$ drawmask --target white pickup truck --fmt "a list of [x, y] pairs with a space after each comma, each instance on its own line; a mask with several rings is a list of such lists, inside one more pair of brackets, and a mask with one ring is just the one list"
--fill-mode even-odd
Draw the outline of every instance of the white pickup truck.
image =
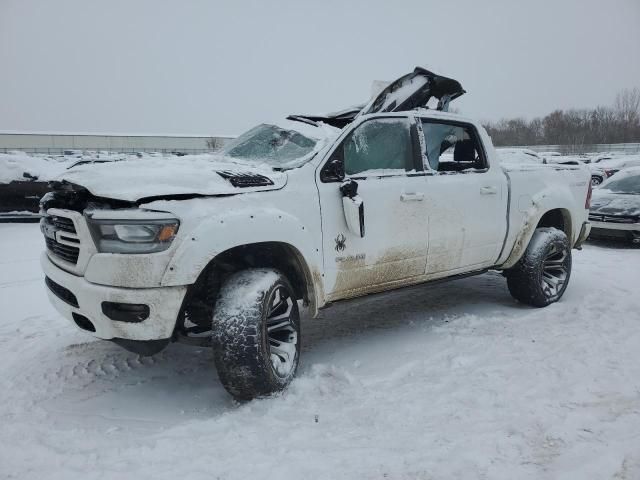
[[589, 232], [590, 175], [586, 167], [577, 165], [501, 165], [486, 130], [477, 122], [446, 112], [448, 103], [465, 92], [457, 81], [418, 68], [389, 85], [365, 106], [326, 116], [291, 116], [285, 121], [259, 125], [229, 143], [220, 154], [171, 159], [147, 159], [77, 166], [61, 176], [41, 202], [46, 249], [41, 258], [50, 299], [59, 312], [84, 330], [141, 354], [155, 354], [172, 341], [212, 345], [218, 375], [225, 388], [237, 399], [251, 399], [284, 389], [297, 371], [301, 341], [299, 303], [305, 303], [312, 315], [335, 302], [416, 284], [498, 270], [505, 274], [511, 294], [519, 301], [539, 308], [558, 300], [566, 290], [571, 270], [571, 248], [579, 248]]

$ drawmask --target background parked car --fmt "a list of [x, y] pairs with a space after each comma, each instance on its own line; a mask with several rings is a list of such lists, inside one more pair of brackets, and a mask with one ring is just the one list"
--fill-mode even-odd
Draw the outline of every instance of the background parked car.
[[544, 158], [536, 152], [530, 149], [516, 148], [498, 148], [497, 151], [502, 163], [515, 164], [528, 164], [532, 163], [536, 164], [545, 163]]
[[29, 155], [23, 152], [12, 152], [8, 154], [0, 154], [0, 220], [18, 221], [23, 220], [38, 219], [39, 199], [49, 190], [48, 181], [64, 171], [70, 164], [70, 160], [63, 156], [37, 156]]
[[619, 171], [614, 177], [607, 180], [597, 189], [593, 193], [589, 217], [592, 227], [590, 237], [597, 238], [610, 238], [628, 240], [635, 244], [640, 244], [640, 167], [633, 167]]
[[39, 221], [39, 199], [50, 190], [48, 182], [67, 170], [90, 163], [102, 163], [146, 156], [155, 156], [154, 154], [99, 152], [83, 152], [76, 150], [65, 150], [62, 155], [51, 155], [29, 154], [20, 151], [16, 151], [5, 154], [0, 154], [0, 221]]
[[592, 185], [597, 186], [619, 171], [626, 168], [640, 166], [640, 155], [625, 155], [627, 156], [615, 157], [606, 157], [593, 162], [589, 165], [592, 175]]

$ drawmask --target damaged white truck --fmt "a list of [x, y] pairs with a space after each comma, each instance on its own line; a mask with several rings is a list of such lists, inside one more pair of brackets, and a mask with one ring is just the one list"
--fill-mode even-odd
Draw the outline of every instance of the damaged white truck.
[[172, 159], [156, 158], [78, 166], [61, 176], [41, 202], [46, 249], [41, 260], [50, 299], [57, 310], [81, 329], [141, 354], [155, 354], [173, 340], [212, 346], [219, 378], [226, 389], [237, 399], [251, 399], [284, 389], [296, 373], [301, 349], [299, 303], [304, 303], [313, 316], [333, 302], [417, 284], [497, 270], [504, 273], [511, 294], [520, 302], [541, 308], [559, 299], [567, 287], [571, 271], [571, 248], [579, 248], [589, 233], [590, 174], [583, 165], [501, 165], [488, 135], [479, 123], [447, 112], [448, 103], [465, 92], [457, 81], [418, 68], [392, 83], [366, 105], [328, 116], [291, 116], [285, 121], [259, 125], [226, 145], [220, 154]]

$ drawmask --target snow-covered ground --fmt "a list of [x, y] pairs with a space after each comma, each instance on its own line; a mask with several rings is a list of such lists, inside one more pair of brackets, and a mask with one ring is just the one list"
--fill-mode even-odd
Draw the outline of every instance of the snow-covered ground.
[[301, 479], [312, 478], [341, 479], [640, 479], [640, 250], [593, 244], [575, 254], [571, 283], [562, 301], [542, 310], [520, 306], [509, 297], [503, 277], [495, 274], [410, 289], [327, 309], [319, 319], [302, 322], [305, 348], [299, 376], [282, 396], [236, 405], [217, 382], [209, 350], [173, 344], [154, 358], [141, 358], [107, 342], [95, 340], [60, 318], [48, 304], [38, 260], [43, 241], [36, 225], [0, 224], [0, 478], [33, 479]]

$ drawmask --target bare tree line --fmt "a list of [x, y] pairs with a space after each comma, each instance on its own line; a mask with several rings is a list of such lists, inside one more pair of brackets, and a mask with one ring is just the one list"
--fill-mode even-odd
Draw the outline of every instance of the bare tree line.
[[217, 137], [211, 137], [206, 140], [207, 148], [208, 148], [213, 151], [217, 151], [219, 150], [224, 146], [225, 140], [221, 138]]
[[636, 87], [632, 89], [624, 89], [617, 94], [612, 107], [600, 106], [592, 110], [586, 109], [556, 110], [544, 117], [537, 117], [531, 120], [522, 118], [504, 119], [484, 125], [496, 146], [537, 145], [572, 145], [576, 146], [588, 144], [640, 142], [640, 88]]

